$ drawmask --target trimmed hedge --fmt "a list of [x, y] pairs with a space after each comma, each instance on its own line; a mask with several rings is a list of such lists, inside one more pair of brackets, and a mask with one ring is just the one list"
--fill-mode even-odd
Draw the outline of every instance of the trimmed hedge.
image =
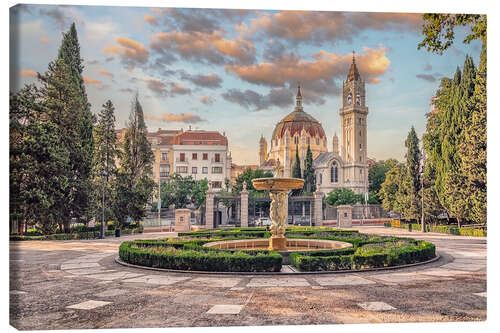
[[333, 251], [323, 251], [324, 255], [304, 252], [298, 252], [290, 254], [290, 263], [302, 271], [327, 271], [361, 269], [367, 269], [396, 266], [426, 261], [435, 257], [435, 248], [434, 244], [423, 241], [414, 241], [414, 243], [401, 246], [396, 243], [389, 243], [390, 245], [381, 246], [381, 248], [364, 249], [360, 246], [357, 250], [351, 249], [354, 253], [350, 253], [345, 249], [336, 253]]
[[[439, 233], [443, 233], [456, 235], [482, 237], [487, 237], [487, 231], [482, 229], [468, 228], [459, 228], [455, 226], [443, 225], [434, 225], [426, 224], [426, 231]], [[411, 229], [421, 231], [421, 224], [400, 222], [398, 223], [394, 221], [400, 221], [394, 219], [392, 223], [384, 223], [384, 227], [390, 227], [408, 229], [411, 224]]]
[[[9, 240], [12, 241], [19, 241], [42, 240], [71, 240], [92, 239], [96, 239], [100, 237], [100, 231], [89, 231], [87, 232], [58, 233], [54, 234], [37, 236], [21, 235], [13, 234], [15, 235], [10, 235]], [[142, 228], [138, 228], [134, 229], [121, 229], [121, 235], [125, 235], [136, 234], [142, 233]], [[116, 235], [114, 230], [109, 230], [105, 232], [105, 236], [107, 237]]]
[[122, 260], [128, 263], [144, 266], [179, 270], [229, 272], [280, 272], [282, 265], [282, 256], [278, 253], [274, 251], [243, 251], [231, 252], [218, 249], [200, 247], [202, 246], [196, 243], [174, 242], [164, 241], [143, 243], [143, 241], [136, 242], [131, 241], [121, 243], [119, 250], [119, 255]]

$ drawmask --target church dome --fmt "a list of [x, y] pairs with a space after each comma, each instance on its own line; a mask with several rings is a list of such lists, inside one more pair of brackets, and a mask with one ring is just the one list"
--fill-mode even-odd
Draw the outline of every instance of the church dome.
[[303, 129], [312, 137], [325, 138], [325, 133], [323, 127], [314, 117], [304, 111], [302, 105], [302, 97], [299, 85], [296, 100], [296, 106], [294, 110], [280, 121], [276, 126], [273, 132], [272, 137], [273, 140], [282, 138], [288, 130], [292, 138], [297, 132], [299, 136]]

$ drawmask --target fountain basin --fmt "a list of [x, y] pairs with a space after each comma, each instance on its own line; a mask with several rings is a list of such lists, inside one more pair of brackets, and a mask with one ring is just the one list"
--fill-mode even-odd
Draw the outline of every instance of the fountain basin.
[[[286, 239], [286, 250], [277, 250], [283, 257], [283, 264], [289, 264], [289, 256], [291, 252], [303, 251], [326, 250], [348, 248], [354, 246], [350, 243], [338, 241], [315, 239], [295, 239]], [[258, 239], [251, 239], [233, 240], [209, 242], [203, 245], [205, 247], [217, 248], [231, 251], [246, 250], [269, 250], [269, 238], [260, 238]]]
[[257, 178], [252, 180], [252, 184], [256, 190], [284, 191], [302, 188], [304, 184], [304, 180], [299, 178]]

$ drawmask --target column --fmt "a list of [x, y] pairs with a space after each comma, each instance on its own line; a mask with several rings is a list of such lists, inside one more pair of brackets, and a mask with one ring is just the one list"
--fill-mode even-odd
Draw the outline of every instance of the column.
[[[318, 190], [317, 189], [314, 193], [314, 212], [313, 217], [314, 225], [317, 226], [322, 226], [323, 216], [323, 209], [322, 205], [323, 193]], [[319, 186], [316, 187], [319, 188]]]
[[243, 185], [243, 189], [241, 192], [241, 215], [240, 213], [241, 219], [240, 218], [241, 223], [241, 227], [248, 227], [248, 192], [246, 188], [246, 182], [244, 182]]
[[214, 229], [214, 193], [211, 186], [211, 184], [209, 181], [209, 188], [206, 192], [206, 215], [205, 213], [206, 219], [206, 228], [209, 229]]

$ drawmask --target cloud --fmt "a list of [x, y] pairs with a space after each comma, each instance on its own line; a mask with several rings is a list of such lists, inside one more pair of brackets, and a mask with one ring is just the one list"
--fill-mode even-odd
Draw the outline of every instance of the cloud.
[[157, 24], [158, 26], [158, 23], [155, 17], [151, 15], [147, 14], [144, 16], [144, 20], [149, 23], [156, 26]]
[[437, 79], [433, 76], [435, 75], [429, 74], [417, 74], [416, 77], [423, 80], [430, 82], [435, 82], [436, 80]]
[[359, 35], [362, 31], [367, 29], [382, 30], [410, 30], [416, 32], [423, 22], [421, 14], [391, 13], [356, 13], [305, 11], [281, 11], [273, 14], [265, 12], [250, 20], [249, 27], [244, 23], [240, 24], [237, 29], [243, 36], [266, 39], [273, 38], [279, 38], [292, 43], [302, 43], [320, 45], [324, 42], [334, 43], [342, 40], [347, 41], [351, 41], [354, 36]]
[[114, 57], [112, 56], [105, 58], [105, 62], [109, 62], [114, 60]]
[[164, 59], [164, 63], [169, 63], [176, 60], [172, 54], [174, 53], [185, 59], [192, 60], [203, 63], [218, 64], [223, 64], [229, 62], [235, 62], [245, 64], [253, 63], [255, 59], [255, 46], [250, 42], [243, 39], [239, 39], [230, 40], [226, 39], [218, 32], [207, 33], [197, 32], [187, 32], [172, 31], [168, 32], [161, 32], [157, 33], [152, 36], [151, 48], [158, 53]]
[[102, 69], [99, 69], [97, 72], [101, 75], [110, 77], [114, 77], [114, 75], [113, 74]]
[[45, 43], [49, 42], [48, 41], [48, 39], [47, 38], [42, 36], [40, 39], [40, 42]]
[[83, 76], [84, 83], [89, 84], [101, 84], [102, 82], [102, 81], [95, 79], [94, 79], [90, 77]]
[[[270, 87], [294, 87], [299, 81], [303, 86], [304, 103], [311, 103], [320, 104], [324, 103], [323, 96], [337, 93], [339, 88], [334, 81], [345, 78], [352, 60], [352, 55], [342, 55], [320, 51], [312, 55], [313, 60], [303, 60], [296, 54], [287, 54], [272, 62], [263, 62], [248, 66], [235, 64], [227, 65], [226, 70], [247, 82]], [[376, 49], [363, 47], [363, 54], [356, 54], [356, 63], [362, 77], [369, 83], [380, 83], [380, 77], [387, 72], [390, 62], [386, 55], [387, 48], [380, 46]]]
[[200, 98], [200, 102], [206, 105], [212, 105], [215, 101], [215, 99], [209, 96], [204, 96]]
[[87, 61], [87, 64], [92, 65], [98, 64], [99, 62], [99, 60], [90, 60], [92, 61]]
[[66, 27], [67, 18], [64, 14], [59, 8], [55, 7], [56, 8], [48, 9], [40, 9], [39, 12], [42, 16], [43, 15], [47, 16], [51, 18], [62, 28]]
[[206, 88], [219, 88], [221, 87], [222, 79], [217, 74], [195, 75], [191, 75], [184, 73], [183, 73], [181, 77], [183, 80], [187, 80], [198, 86]]
[[155, 79], [150, 78], [145, 80], [146, 84], [147, 82], [147, 87], [154, 92], [160, 95], [165, 95], [169, 92], [165, 83], [159, 80]]
[[427, 63], [424, 67], [423, 71], [424, 69], [424, 71], [428, 71], [432, 70], [432, 66], [431, 65]]
[[187, 87], [184, 87], [182, 84], [172, 83], [170, 85], [170, 93], [172, 96], [176, 95], [180, 95], [191, 94], [191, 89]]
[[19, 74], [26, 77], [26, 76], [35, 77], [36, 79], [37, 75], [37, 72], [36, 72], [32, 70], [21, 70]]
[[116, 41], [117, 45], [106, 46], [102, 52], [106, 54], [115, 55], [120, 56], [122, 63], [126, 66], [129, 71], [133, 69], [138, 65], [144, 64], [148, 61], [149, 53], [145, 46], [138, 42], [127, 38], [119, 37]]
[[278, 89], [271, 89], [268, 95], [263, 95], [251, 90], [242, 91], [237, 89], [230, 89], [221, 95], [227, 101], [238, 104], [245, 108], [249, 109], [253, 108], [254, 111], [264, 110], [276, 106], [282, 108], [290, 106], [293, 104], [293, 92], [289, 89], [280, 88]]
[[166, 122], [178, 122], [190, 124], [198, 123], [204, 121], [197, 115], [186, 112], [186, 113], [175, 114], [166, 112], [159, 117], [154, 115], [148, 114], [144, 114], [144, 118], [150, 120]]
[[120, 89], [119, 90], [119, 91], [127, 93], [132, 93], [136, 91], [130, 88], [122, 88]]

